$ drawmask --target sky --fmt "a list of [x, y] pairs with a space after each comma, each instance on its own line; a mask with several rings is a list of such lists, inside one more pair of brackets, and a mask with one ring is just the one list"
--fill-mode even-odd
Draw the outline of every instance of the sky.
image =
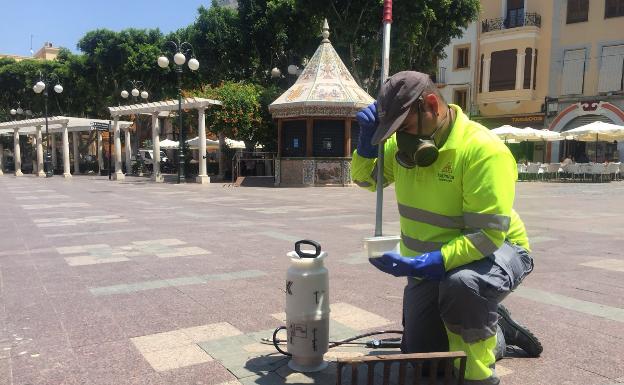
[[212, 0], [42, 0], [0, 0], [0, 53], [25, 56], [30, 56], [32, 34], [32, 48], [35, 53], [47, 42], [51, 42], [56, 47], [65, 47], [77, 53], [76, 43], [89, 31], [102, 28], [118, 31], [128, 28], [159, 28], [164, 34], [188, 25], [195, 20], [199, 6], [209, 7]]

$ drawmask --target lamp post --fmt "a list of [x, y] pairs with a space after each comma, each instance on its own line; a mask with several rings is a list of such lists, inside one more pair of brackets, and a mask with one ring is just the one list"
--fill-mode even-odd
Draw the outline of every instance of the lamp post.
[[[186, 132], [183, 126], [182, 117], [182, 87], [181, 78], [183, 70], [183, 66], [187, 61], [187, 57], [190, 53], [191, 58], [188, 62], [188, 66], [191, 71], [196, 71], [199, 67], [199, 61], [194, 57], [193, 48], [191, 44], [187, 42], [179, 42], [168, 41], [165, 45], [171, 47], [175, 53], [173, 56], [173, 60], [175, 64], [175, 71], [177, 75], [177, 87], [179, 107], [178, 112], [180, 134], [179, 137], [178, 165], [178, 183], [185, 182], [185, 161], [186, 139]], [[158, 65], [163, 69], [169, 67], [169, 58], [163, 55], [158, 58]]]
[[46, 76], [43, 75], [41, 71], [39, 73], [40, 79], [33, 87], [34, 92], [38, 94], [43, 92], [44, 100], [44, 108], [46, 131], [46, 143], [45, 165], [44, 170], [45, 168], [46, 177], [53, 177], [53, 170], [51, 166], [50, 140], [49, 136], [48, 125], [48, 109], [47, 105], [48, 95], [48, 89], [47, 84], [51, 82], [52, 80], [56, 80], [56, 84], [54, 87], [54, 91], [58, 94], [63, 93], [63, 88], [60, 84], [60, 80], [56, 74], [52, 73]]
[[[121, 91], [121, 98], [127, 99], [132, 95], [132, 101], [135, 105], [139, 95], [143, 100], [147, 100], [150, 94], [145, 90], [143, 81], [131, 80], [127, 82], [131, 87], [131, 91], [129, 92], [125, 89]], [[142, 176], [143, 172], [143, 162], [140, 156], [140, 150], [139, 152], [140, 143], [138, 122], [135, 118], [136, 149], [136, 154], [135, 156], [137, 164], [137, 175]], [[130, 145], [129, 143], [126, 145]]]

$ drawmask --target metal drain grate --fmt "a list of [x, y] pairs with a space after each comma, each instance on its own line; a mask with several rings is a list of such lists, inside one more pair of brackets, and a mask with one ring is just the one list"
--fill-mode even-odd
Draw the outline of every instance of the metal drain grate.
[[[463, 385], [467, 355], [463, 352], [439, 352], [437, 353], [422, 353], [367, 356], [343, 359], [339, 359], [337, 363], [337, 385], [437, 385], [441, 384], [448, 385]], [[453, 375], [453, 363], [455, 359], [459, 359], [460, 363], [457, 377]]]

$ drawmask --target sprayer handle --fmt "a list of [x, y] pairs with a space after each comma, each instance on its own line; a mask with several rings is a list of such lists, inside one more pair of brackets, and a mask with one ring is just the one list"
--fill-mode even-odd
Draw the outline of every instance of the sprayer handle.
[[[300, 258], [314, 258], [318, 257], [321, 253], [321, 245], [315, 241], [311, 240], [300, 240], [295, 243], [295, 251]], [[313, 246], [315, 250], [314, 254], [308, 253], [305, 252], [301, 250], [301, 244], [305, 244]]]

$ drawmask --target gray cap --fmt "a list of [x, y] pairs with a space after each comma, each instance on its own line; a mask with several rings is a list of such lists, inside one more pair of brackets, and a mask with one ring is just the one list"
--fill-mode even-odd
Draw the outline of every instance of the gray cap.
[[414, 71], [401, 71], [387, 79], [381, 88], [377, 98], [377, 111], [379, 123], [371, 141], [373, 145], [377, 144], [390, 137], [393, 133], [397, 131], [407, 116], [413, 103], [419, 98], [427, 86], [431, 84], [431, 80], [427, 74]]

